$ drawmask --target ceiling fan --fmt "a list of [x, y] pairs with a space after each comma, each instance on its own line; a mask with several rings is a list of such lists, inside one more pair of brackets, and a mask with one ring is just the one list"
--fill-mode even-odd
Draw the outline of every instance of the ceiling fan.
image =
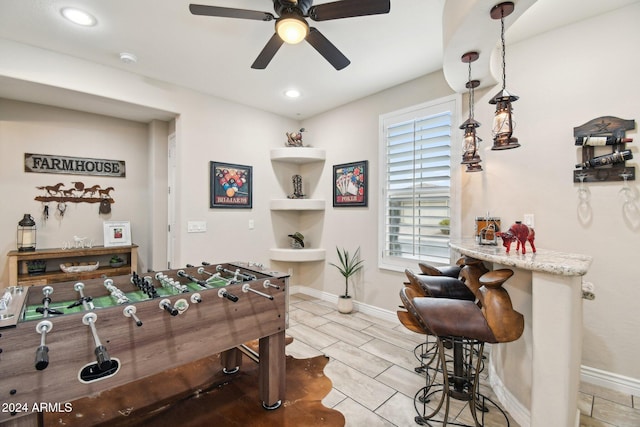
[[305, 40], [314, 48], [337, 70], [341, 70], [350, 64], [349, 59], [337, 48], [317, 29], [309, 26], [305, 18], [309, 18], [314, 21], [321, 21], [353, 17], [389, 13], [390, 9], [390, 0], [341, 0], [313, 6], [313, 0], [273, 0], [274, 8], [277, 18], [272, 13], [241, 9], [204, 5], [190, 4], [189, 9], [192, 14], [197, 15], [246, 19], [265, 21], [271, 21], [275, 19], [275, 32], [251, 66], [254, 69], [265, 69], [284, 42], [294, 44]]

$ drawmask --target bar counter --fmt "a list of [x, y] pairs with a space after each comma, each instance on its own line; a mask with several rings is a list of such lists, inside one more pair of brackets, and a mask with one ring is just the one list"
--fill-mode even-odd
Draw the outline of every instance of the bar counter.
[[551, 425], [561, 427], [579, 427], [579, 412], [577, 407], [582, 345], [582, 276], [587, 273], [593, 257], [538, 248], [536, 253], [531, 252], [531, 248], [527, 243], [526, 254], [516, 252], [514, 246], [508, 255], [503, 246], [479, 245], [474, 238], [450, 241], [450, 248], [459, 254], [484, 261], [489, 269], [509, 268], [514, 271], [514, 276], [506, 282], [504, 287], [509, 292], [515, 309], [525, 315], [525, 331], [520, 339], [511, 343], [492, 345], [489, 367], [490, 382], [501, 403], [522, 427], [547, 427]]

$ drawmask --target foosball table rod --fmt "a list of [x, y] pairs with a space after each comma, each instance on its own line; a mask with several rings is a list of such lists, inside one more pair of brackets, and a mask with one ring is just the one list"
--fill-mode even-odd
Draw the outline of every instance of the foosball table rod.
[[62, 314], [64, 313], [56, 309], [50, 308], [49, 307], [51, 300], [50, 296], [53, 292], [53, 287], [49, 286], [45, 286], [43, 289], [44, 298], [42, 299], [43, 307], [36, 308], [36, 312], [42, 314], [45, 319], [51, 314]]
[[[207, 287], [205, 282], [194, 277], [188, 274], [183, 270], [178, 270], [177, 275], [180, 277], [186, 278], [197, 284], [202, 287], [205, 288]], [[184, 286], [186, 290], [186, 286], [182, 285], [183, 286]], [[187, 292], [188, 290], [184, 291]]]
[[257, 277], [253, 275], [249, 275], [240, 273], [240, 269], [237, 269], [234, 271], [229, 270], [225, 268], [220, 265], [216, 266], [216, 271], [219, 272], [223, 272], [229, 274], [233, 274], [236, 281], [238, 277], [242, 278], [242, 280], [255, 280], [258, 278]]
[[273, 284], [268, 280], [265, 280], [263, 283], [263, 287], [266, 288], [274, 288], [279, 290], [280, 288], [280, 286]]
[[251, 288], [249, 283], [245, 283], [242, 287], [242, 291], [245, 293], [251, 292], [268, 299], [273, 301], [274, 297], [272, 296], [264, 293]]
[[138, 327], [142, 326], [143, 322], [137, 317], [136, 313], [137, 309], [134, 305], [129, 305], [124, 308], [123, 312], [124, 316], [132, 318], [135, 322]]
[[102, 371], [105, 371], [111, 368], [112, 362], [110, 358], [106, 348], [101, 342], [97, 333], [95, 325], [95, 321], [97, 320], [97, 315], [93, 312], [88, 312], [83, 316], [82, 321], [84, 324], [89, 326], [96, 346], [94, 351], [96, 358], [98, 368]]
[[208, 283], [213, 283], [218, 280], [224, 281], [225, 285], [230, 285], [235, 284], [237, 283], [237, 279], [233, 278], [226, 278], [221, 275], [221, 273], [217, 272], [218, 273], [212, 274], [210, 278], [205, 281]]

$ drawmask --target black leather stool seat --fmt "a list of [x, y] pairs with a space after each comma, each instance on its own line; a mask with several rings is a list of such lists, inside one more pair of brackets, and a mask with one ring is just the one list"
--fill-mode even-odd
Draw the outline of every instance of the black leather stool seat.
[[417, 263], [422, 274], [426, 275], [435, 276], [446, 276], [458, 279], [460, 273], [461, 267], [457, 265], [451, 266], [446, 266], [438, 267], [422, 262]]
[[445, 298], [475, 301], [476, 297], [472, 291], [461, 281], [456, 278], [445, 276], [438, 276], [418, 275], [407, 269], [405, 272], [411, 286], [418, 287], [424, 291], [425, 296], [436, 298]]

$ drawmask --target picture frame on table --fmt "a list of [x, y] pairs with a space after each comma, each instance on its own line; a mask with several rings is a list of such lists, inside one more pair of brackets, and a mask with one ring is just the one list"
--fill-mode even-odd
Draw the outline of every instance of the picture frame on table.
[[237, 208], [252, 209], [252, 166], [243, 165], [210, 161], [210, 208]]
[[368, 160], [335, 165], [334, 164], [332, 177], [333, 181], [333, 207], [367, 207], [368, 203], [368, 189], [367, 185], [368, 177]]
[[104, 235], [104, 247], [127, 246], [132, 244], [130, 221], [103, 221]]

